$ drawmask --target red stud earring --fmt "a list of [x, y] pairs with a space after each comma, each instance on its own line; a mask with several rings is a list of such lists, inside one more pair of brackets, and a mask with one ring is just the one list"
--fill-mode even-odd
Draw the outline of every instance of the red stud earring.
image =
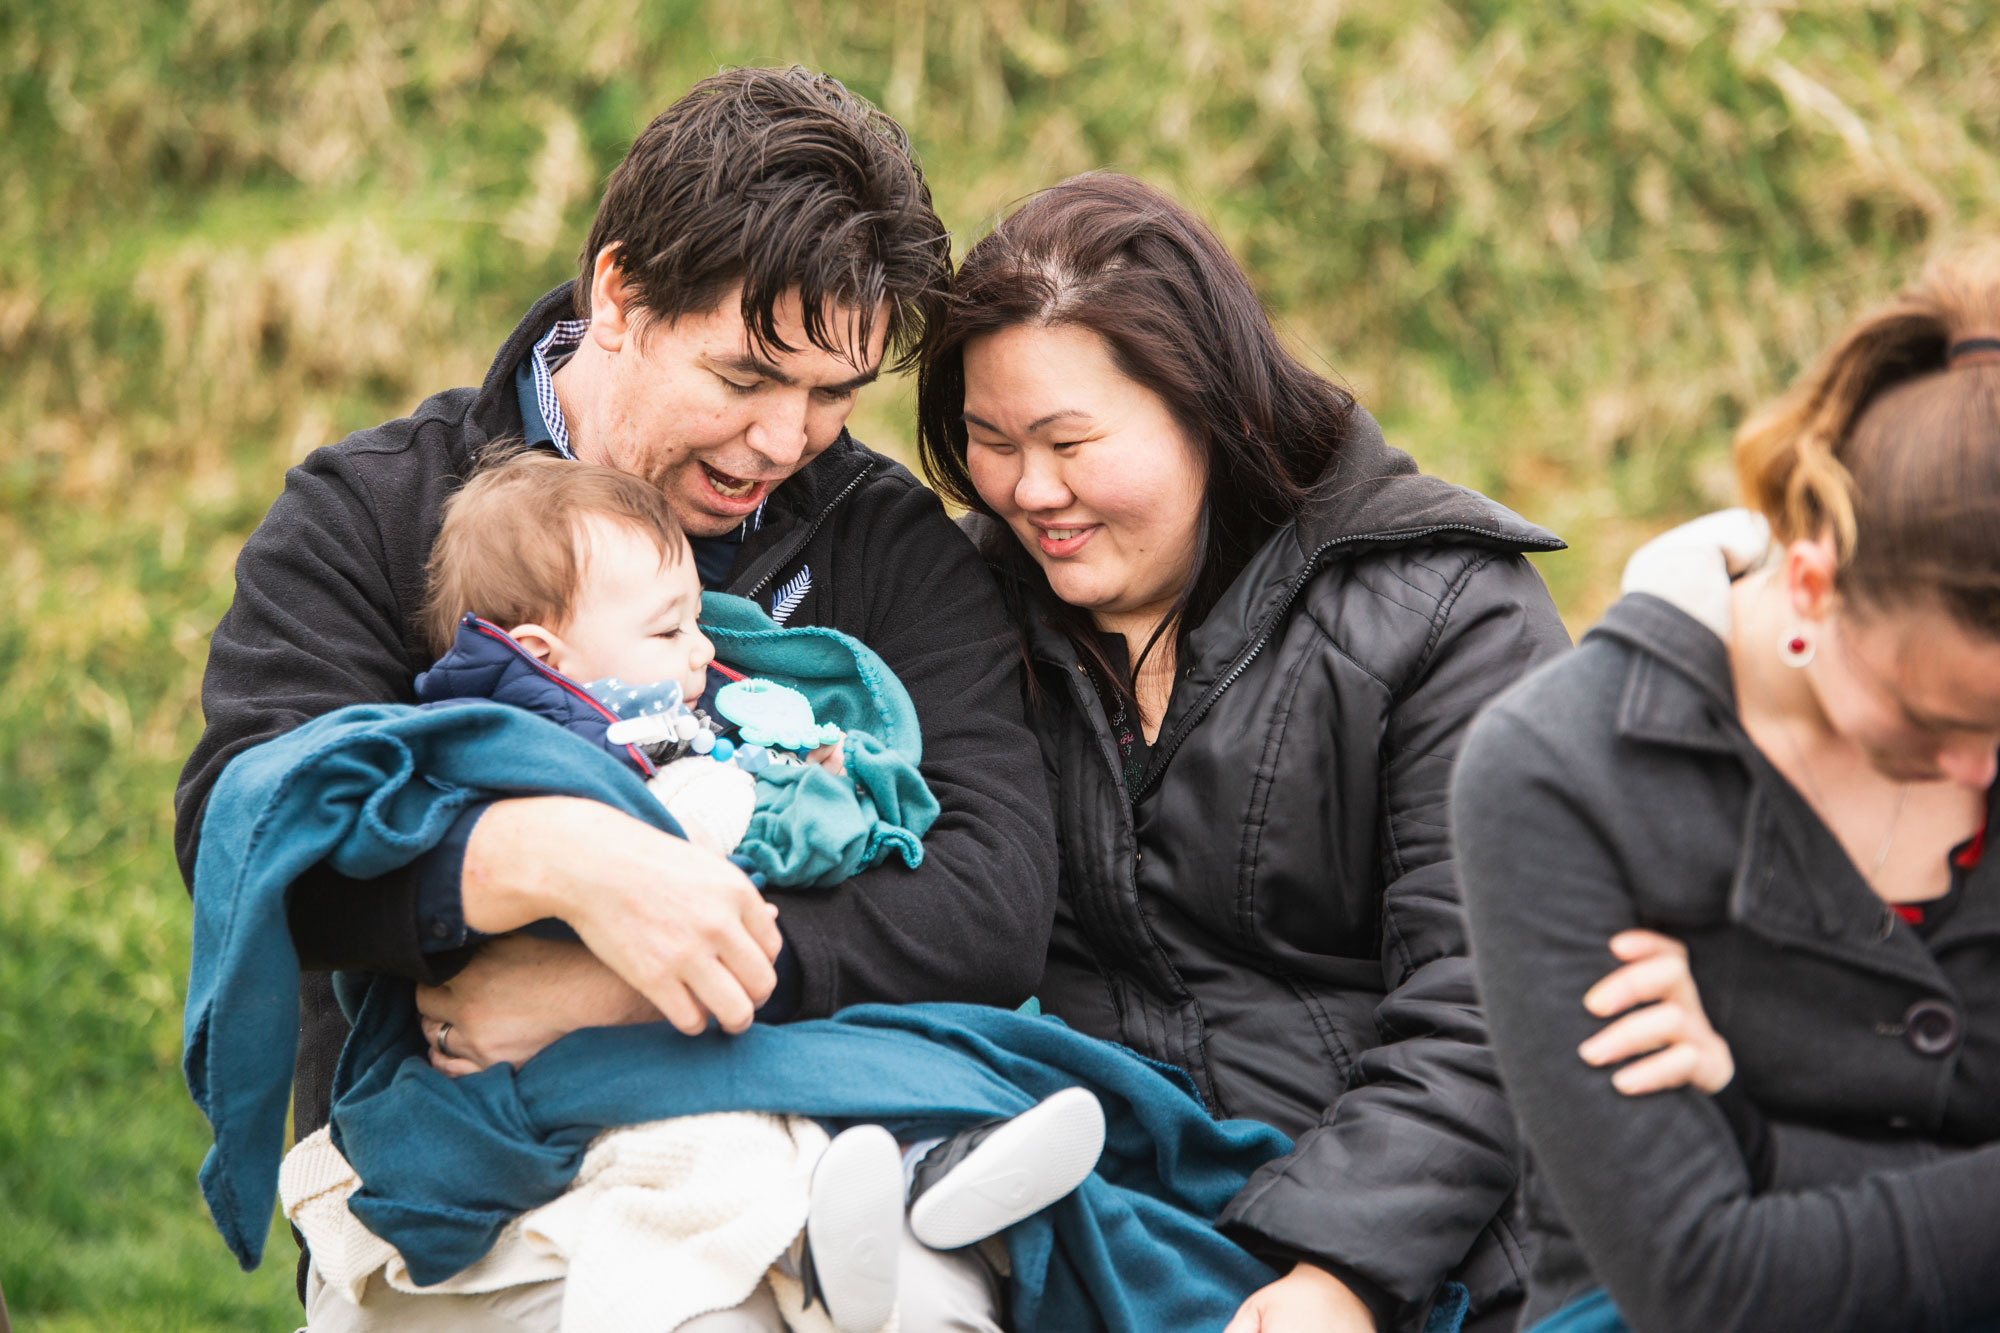
[[1817, 647], [1811, 638], [1803, 634], [1795, 633], [1781, 640], [1779, 648], [1780, 655], [1785, 664], [1794, 668], [1803, 668], [1812, 661]]

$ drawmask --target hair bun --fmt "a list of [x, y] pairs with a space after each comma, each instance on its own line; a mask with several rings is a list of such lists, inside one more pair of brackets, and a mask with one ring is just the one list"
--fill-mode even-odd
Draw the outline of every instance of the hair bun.
[[1778, 541], [1810, 540], [1831, 532], [1841, 555], [1841, 592], [1865, 604], [1904, 605], [1914, 597], [1933, 598], [1964, 624], [2000, 636], [2000, 391], [1991, 375], [1949, 375], [1952, 366], [2000, 363], [2000, 241], [1988, 240], [1956, 248], [1929, 264], [1919, 280], [1845, 330], [1822, 360], [1787, 395], [1745, 423], [1736, 440], [1736, 470], [1748, 503], [1765, 514]]

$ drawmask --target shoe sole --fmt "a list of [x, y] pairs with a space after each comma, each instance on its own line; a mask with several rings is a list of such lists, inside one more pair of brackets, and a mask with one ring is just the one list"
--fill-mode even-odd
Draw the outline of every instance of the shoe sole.
[[819, 1284], [830, 1317], [839, 1333], [875, 1333], [895, 1312], [903, 1225], [904, 1189], [900, 1150], [892, 1134], [878, 1125], [852, 1127], [834, 1138], [813, 1172], [806, 1231]]
[[1080, 1087], [1060, 1091], [998, 1128], [947, 1175], [918, 1197], [910, 1211], [910, 1228], [925, 1245], [938, 1250], [957, 1249], [992, 1236], [1068, 1195], [1089, 1176], [1102, 1154], [1105, 1132], [1103, 1109], [1094, 1095]]

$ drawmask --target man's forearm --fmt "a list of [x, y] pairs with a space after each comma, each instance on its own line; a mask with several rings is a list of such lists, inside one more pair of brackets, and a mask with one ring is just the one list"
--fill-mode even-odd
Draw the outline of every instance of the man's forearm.
[[[773, 965], [784, 945], [772, 908], [738, 866], [602, 802], [566, 797], [529, 797], [495, 802], [477, 823], [467, 844], [461, 880], [461, 907], [466, 926], [489, 935], [510, 934], [535, 921], [552, 918], [568, 923], [595, 961], [684, 1032], [699, 1033], [713, 1017], [729, 1031], [742, 1031], [777, 988], [779, 976]], [[455, 990], [511, 995], [514, 1011], [530, 978], [507, 975], [483, 955], [454, 985]], [[566, 1028], [616, 1021], [579, 1008]], [[530, 1027], [550, 1029], [550, 1016], [529, 1004]], [[474, 1022], [473, 1013], [440, 1011], [432, 1016], [459, 1024]], [[486, 1041], [487, 1049], [505, 1048], [512, 1038], [497, 1035]], [[518, 1012], [503, 1021], [518, 1030]]]
[[370, 880], [353, 880], [321, 864], [296, 880], [287, 898], [289, 931], [302, 968], [313, 971], [359, 970], [386, 973], [433, 985], [447, 980], [463, 966], [484, 936], [464, 924], [461, 908], [461, 883], [466, 847], [488, 804], [482, 802], [463, 811], [443, 840], [406, 865]]
[[444, 840], [407, 865], [370, 880], [352, 880], [323, 865], [314, 867], [295, 884], [288, 900], [289, 926], [303, 968], [310, 970], [366, 970], [398, 975], [429, 984], [440, 984], [459, 972], [482, 937], [512, 932], [539, 920], [569, 915], [573, 877], [561, 873], [563, 846], [588, 841], [603, 815], [624, 818], [599, 803], [561, 797], [528, 797], [486, 803], [467, 809]]
[[469, 929], [489, 936], [512, 932], [535, 921], [551, 918], [569, 920], [576, 902], [578, 863], [608, 830], [604, 825], [633, 822], [626, 816], [601, 803], [570, 797], [520, 797], [492, 803], [477, 823], [465, 845], [459, 885], [461, 918]]
[[312, 867], [292, 884], [286, 900], [289, 933], [303, 971], [366, 970], [432, 983], [444, 979], [457, 961], [448, 955], [427, 954], [420, 946], [417, 924], [415, 877], [408, 866], [371, 880], [352, 880], [322, 864]]

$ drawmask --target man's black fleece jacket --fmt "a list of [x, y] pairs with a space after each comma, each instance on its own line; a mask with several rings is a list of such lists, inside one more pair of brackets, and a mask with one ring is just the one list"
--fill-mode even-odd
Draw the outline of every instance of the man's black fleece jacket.
[[[810, 588], [787, 623], [836, 627], [877, 651], [909, 691], [923, 727], [923, 775], [942, 806], [919, 869], [878, 866], [830, 892], [771, 892], [802, 981], [796, 1017], [818, 1017], [859, 1002], [959, 1001], [1015, 1006], [1029, 994], [1042, 970], [1055, 896], [1054, 834], [1039, 749], [1022, 721], [1019, 642], [982, 561], [933, 496], [905, 469], [845, 436], [771, 494], [761, 529], [747, 537], [727, 589], [763, 603], [809, 566]], [[482, 387], [450, 390], [425, 400], [413, 414], [316, 451], [288, 473], [284, 490], [238, 557], [234, 600], [214, 633], [201, 693], [206, 727], [176, 790], [176, 849], [183, 876], [191, 881], [206, 796], [235, 754], [326, 712], [362, 702], [413, 702], [412, 678], [430, 664], [418, 619], [441, 507], [489, 444], [522, 435], [513, 372], [538, 337], [572, 309], [568, 284], [540, 300], [501, 349]], [[307, 968], [372, 970], [435, 981], [437, 960], [419, 947], [415, 875], [359, 883], [320, 873], [295, 883], [289, 908], [294, 942]], [[298, 1134], [325, 1123], [327, 1087], [344, 1028], [323, 977], [307, 983], [297, 1090]]]

